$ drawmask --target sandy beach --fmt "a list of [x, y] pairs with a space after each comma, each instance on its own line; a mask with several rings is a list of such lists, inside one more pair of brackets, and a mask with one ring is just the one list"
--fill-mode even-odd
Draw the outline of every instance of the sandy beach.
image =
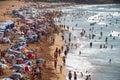
[[[51, 36], [53, 36], [55, 40], [54, 44], [51, 45], [50, 43], [50, 39], [49, 41], [50, 37], [48, 40], [45, 40], [45, 37], [43, 37], [43, 42], [31, 44], [28, 44], [27, 50], [28, 49], [36, 50], [37, 48], [37, 57], [44, 58], [46, 61], [46, 68], [42, 70], [42, 80], [66, 80], [65, 77], [65, 67], [63, 67], [63, 71], [64, 72], [60, 73], [59, 64], [62, 63], [62, 57], [58, 57], [58, 62], [57, 69], [54, 69], [54, 52], [56, 48], [56, 47], [61, 48], [62, 45], [64, 45], [64, 41], [61, 39], [61, 35], [59, 35], [55, 33]], [[0, 22], [3, 22], [7, 20], [12, 20], [16, 21], [17, 19], [12, 17], [11, 12], [13, 9], [17, 9], [23, 6], [30, 4], [33, 4], [31, 3], [27, 3], [16, 1], [0, 1]], [[6, 78], [10, 76], [12, 71], [10, 70], [6, 70], [6, 73], [0, 77], [0, 80], [2, 80], [2, 78]], [[10, 45], [2, 45], [1, 43], [0, 48], [2, 50], [4, 50], [10, 47]], [[26, 76], [30, 78], [30, 75], [28, 75]], [[21, 23], [19, 26], [22, 25]]]

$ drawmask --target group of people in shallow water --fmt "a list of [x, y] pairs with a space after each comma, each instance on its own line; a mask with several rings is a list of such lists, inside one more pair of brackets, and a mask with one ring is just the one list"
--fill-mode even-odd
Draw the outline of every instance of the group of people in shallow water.
[[[63, 33], [62, 37], [63, 38], [61, 39], [66, 41], [64, 42], [68, 44], [66, 47], [68, 48], [64, 51], [64, 55], [66, 55], [62, 58], [66, 58], [67, 55], [69, 51], [70, 44], [72, 45], [70, 46], [76, 45], [78, 44], [75, 44], [71, 43], [72, 39], [72, 33], [69, 33], [68, 36], [68, 40], [65, 40], [65, 38], [64, 33]], [[105, 39], [105, 44], [100, 44], [100, 49], [105, 48], [107, 48], [108, 40], [108, 35]], [[84, 29], [82, 29], [82, 32], [80, 34], [81, 37], [85, 36], [86, 38], [86, 30]], [[69, 71], [68, 76], [69, 80], [71, 80], [73, 76], [72, 75], [71, 71]], [[86, 80], [91, 80], [91, 75], [87, 75], [85, 79]], [[74, 74], [74, 80], [77, 80], [77, 75], [75, 71]], [[93, 42], [91, 40], [90, 44], [90, 48], [94, 47], [93, 46]], [[103, 35], [103, 32], [100, 32], [100, 38], [98, 39], [101, 39]], [[89, 37], [89, 39], [94, 39], [94, 37], [96, 37], [95, 33], [93, 36], [92, 34], [92, 38]], [[93, 31], [94, 29], [94, 27], [90, 28], [90, 31]], [[115, 40], [115, 36], [114, 38], [111, 34], [110, 37], [113, 37], [113, 40]], [[83, 54], [81, 53], [83, 52], [79, 51], [79, 55]], [[113, 49], [113, 45], [112, 44], [110, 48]], [[111, 61], [113, 60], [109, 59], [109, 63], [111, 63]], [[74, 36], [74, 41], [76, 38], [76, 36]], [[65, 59], [63, 59], [64, 64], [65, 63]], [[67, 29], [69, 29], [68, 25], [67, 28]], [[81, 71], [82, 75], [83, 77], [83, 74]], [[66, 28], [65, 26], [62, 27]], [[73, 30], [74, 30], [74, 29], [73, 28]], [[67, 41], [68, 41], [68, 42], [67, 43]], [[76, 47], [77, 49], [77, 46]]]
[[[71, 69], [68, 73], [68, 79], [71, 80], [72, 80], [73, 77], [73, 80], [77, 80], [77, 74], [75, 70], [73, 74], [72, 75]], [[91, 75], [87, 75], [85, 78], [85, 80], [91, 80]], [[81, 73], [81, 77], [83, 77], [84, 76], [82, 72]]]
[[[94, 33], [95, 31], [96, 33], [94, 25], [90, 25], [91, 28], [90, 28], [88, 32], [85, 31], [88, 31], [83, 28], [84, 29], [79, 29], [81, 30], [80, 35], [80, 37], [84, 37], [89, 39], [90, 40], [90, 44], [89, 45], [91, 49], [94, 45], [94, 42], [96, 42], [95, 38], [98, 37], [98, 40], [103, 39], [104, 39], [104, 36], [105, 38], [104, 42], [106, 43], [103, 44], [102, 42], [99, 46], [100, 49], [104, 49], [108, 48], [109, 45], [112, 50], [114, 46], [114, 45], [110, 43], [109, 42], [109, 38], [108, 40], [109, 37], [114, 39], [112, 40], [115, 40], [115, 35], [114, 37], [111, 33], [108, 37], [108, 35], [105, 37], [104, 31], [103, 33], [103, 27], [99, 28], [101, 29], [100, 32], [99, 36]], [[68, 48], [69, 47], [73, 46], [71, 47], [75, 46], [75, 48], [78, 48], [78, 44], [74, 44], [72, 43], [72, 39], [75, 39], [73, 40], [77, 39], [77, 36], [75, 35], [73, 36], [71, 32], [69, 33], [68, 34], [68, 38], [67, 38], [69, 40], [66, 40], [66, 38], [65, 39], [66, 36], [65, 37], [63, 32], [62, 39], [63, 41], [64, 39], [66, 44], [68, 44]], [[69, 71], [68, 76], [69, 80], [71, 80], [73, 76], [72, 75], [71, 71]], [[79, 17], [79, 13], [75, 15], [74, 13], [70, 16], [73, 16], [72, 21], [71, 19], [72, 23], [74, 21], [73, 18], [77, 17], [78, 15]], [[70, 30], [70, 27], [69, 26], [61, 25], [60, 26], [65, 29]], [[91, 75], [87, 75], [85, 79], [86, 80], [91, 80]], [[76, 30], [75, 27], [78, 27], [78, 23], [77, 25], [76, 23], [74, 28], [73, 26], [71, 30], [74, 31]], [[71, 20], [68, 20], [64, 18], [64, 22], [67, 21], [69, 22]], [[79, 55], [83, 54], [82, 53], [81, 49], [79, 52]], [[109, 63], [111, 63], [112, 59], [109, 59]], [[59, 22], [60, 24], [62, 21], [62, 17]], [[65, 50], [64, 54], [66, 55], [67, 53]], [[118, 22], [118, 20], [116, 20], [116, 25]], [[108, 27], [108, 25], [107, 25], [104, 27]], [[91, 13], [94, 15], [96, 14]], [[120, 34], [117, 35], [120, 36]], [[76, 78], [73, 79], [76, 80]], [[85, 34], [88, 33], [90, 34]], [[102, 15], [101, 17], [103, 17]], [[76, 72], [75, 73], [76, 75]]]

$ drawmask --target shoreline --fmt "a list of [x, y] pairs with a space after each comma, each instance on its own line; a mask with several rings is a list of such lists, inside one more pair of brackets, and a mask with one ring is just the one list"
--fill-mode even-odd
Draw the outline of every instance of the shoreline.
[[[34, 49], [39, 49], [38, 50], [39, 55], [37, 56], [41, 56], [42, 54], [42, 56], [47, 58], [48, 57], [55, 55], [53, 54], [57, 46], [59, 49], [63, 44], [64, 46], [64, 43], [61, 39], [60, 35], [58, 35], [54, 33], [53, 35], [55, 36], [54, 39], [55, 37], [55, 42], [51, 47], [48, 43], [44, 44], [45, 43], [42, 44], [41, 42], [41, 46], [40, 46], [36, 44], [29, 44], [28, 50], [29, 49], [33, 49], [32, 47], [32, 46], [36, 46]], [[48, 62], [47, 67], [53, 68], [51, 69], [53, 70], [42, 70], [44, 71], [43, 76], [43, 80], [45, 79], [46, 80], [57, 80], [55, 79], [62, 80], [67, 80], [65, 78], [67, 77], [64, 75], [66, 70], [64, 66], [63, 69], [63, 73], [59, 73], [59, 65], [57, 65], [57, 69], [55, 70], [54, 71], [53, 61], [48, 61], [53, 58], [53, 57], [49, 59], [47, 60], [47, 64]], [[16, 18], [11, 18], [11, 14], [9, 17], [8, 15], [4, 17], [3, 16], [2, 14], [7, 10], [4, 9], [8, 8], [10, 9], [9, 10], [9, 11], [13, 10], [13, 7], [12, 9], [10, 8], [9, 7], [13, 5], [13, 3], [11, 2], [8, 4], [9, 1], [4, 1], [2, 2], [1, 0], [2, 4], [4, 3], [5, 4], [6, 2], [7, 6], [3, 5], [5, 6], [1, 9], [3, 12], [1, 12], [0, 17], [1, 18], [0, 21], [3, 21], [1, 22], [8, 20], [15, 20], [16, 22]], [[19, 7], [23, 6], [30, 4], [33, 4], [31, 3], [25, 4], [27, 3], [23, 4], [22, 3], [18, 1], [13, 1], [15, 2], [19, 2], [15, 4], [14, 5], [14, 9], [16, 9], [17, 8], [21, 8]], [[4, 50], [6, 49], [6, 46], [10, 47], [8, 46], [10, 45], [4, 45], [4, 47], [0, 46], [1, 49]], [[62, 62], [62, 58], [60, 56], [58, 59], [58, 63], [61, 63]], [[45, 56], [41, 53], [45, 53], [44, 52], [51, 55], [48, 56]], [[8, 73], [7, 72], [7, 76], [3, 76], [0, 78], [5, 77], [10, 77], [8, 75], [10, 75], [10, 73]], [[43, 51], [40, 49], [38, 48], [41, 48], [42, 46], [42, 49], [47, 49], [48, 51], [43, 50]], [[48, 48], [44, 48], [48, 46], [49, 46], [50, 46], [49, 49], [50, 47], [50, 52]], [[19, 26], [22, 25], [21, 23]], [[2, 6], [1, 4], [0, 7]], [[46, 72], [48, 71], [49, 73]], [[51, 64], [52, 62], [52, 66]], [[56, 75], [53, 75], [54, 74]]]
[[[65, 77], [66, 72], [66, 68], [67, 67], [63, 66], [62, 73], [60, 73], [60, 65], [62, 62], [62, 57], [60, 55], [58, 58], [57, 70], [56, 68], [53, 72], [55, 72], [57, 77], [55, 79], [55, 77], [50, 80], [66, 80], [66, 75]], [[51, 49], [50, 53], [53, 57], [55, 55], [53, 54], [55, 49], [57, 48], [55, 47], [60, 48], [61, 48], [62, 45], [64, 45], [64, 40], [63, 42], [60, 36], [60, 35], [55, 34], [55, 41], [54, 45], [50, 47]], [[52, 64], [54, 65], [54, 61]], [[53, 67], [54, 67], [54, 66], [53, 65]]]

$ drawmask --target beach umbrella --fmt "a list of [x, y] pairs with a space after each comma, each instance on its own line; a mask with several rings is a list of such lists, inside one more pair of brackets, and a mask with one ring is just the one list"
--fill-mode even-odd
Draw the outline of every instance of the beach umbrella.
[[27, 50], [22, 50], [22, 53], [25, 54], [29, 51], [26, 49]]
[[0, 66], [2, 66], [2, 64], [4, 63], [0, 62]]
[[22, 61], [24, 60], [22, 58], [18, 58], [15, 60]]
[[22, 37], [17, 38], [20, 40], [21, 40], [24, 38]]
[[25, 71], [30, 71], [30, 66], [26, 65], [24, 68]]
[[13, 67], [13, 68], [18, 69], [20, 69], [24, 67], [18, 64], [14, 64]]
[[14, 53], [18, 54], [22, 54], [21, 53], [20, 51], [14, 51]]
[[19, 54], [18, 57], [19, 58], [21, 58], [25, 59], [27, 57], [23, 54]]
[[22, 48], [21, 51], [27, 50], [26, 49], [26, 48]]
[[26, 47], [24, 45], [17, 48], [18, 49], [20, 50]]
[[14, 50], [11, 49], [7, 49], [7, 52], [10, 53], [14, 53]]
[[0, 65], [3, 67], [1, 68], [5, 68], [5, 69], [9, 67], [5, 64]]
[[15, 55], [14, 54], [10, 54], [6, 57], [9, 59], [14, 59], [15, 57]]
[[4, 78], [1, 80], [12, 80], [14, 79], [8, 78]]
[[23, 59], [22, 58], [18, 58], [17, 57], [16, 62], [20, 64], [23, 63]]
[[18, 39], [22, 41], [26, 41], [25, 37], [23, 36], [18, 38]]
[[36, 29], [36, 32], [40, 32], [41, 30], [40, 29]]
[[43, 62], [45, 62], [45, 59], [41, 58], [37, 58], [39, 59], [36, 59], [36, 63]]
[[20, 73], [14, 72], [13, 71], [12, 76], [21, 77], [23, 75]]
[[32, 62], [33, 61], [27, 60], [24, 64], [31, 66]]
[[30, 58], [35, 58], [35, 54], [33, 53], [29, 53], [31, 54], [27, 54], [27, 56], [30, 60]]

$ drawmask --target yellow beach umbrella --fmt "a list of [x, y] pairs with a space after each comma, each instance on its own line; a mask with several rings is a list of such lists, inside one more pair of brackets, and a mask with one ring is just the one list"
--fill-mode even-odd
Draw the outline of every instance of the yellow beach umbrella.
[[23, 50], [22, 53], [25, 54], [29, 51], [26, 49], [27, 50]]
[[45, 16], [41, 16], [42, 19], [46, 17]]
[[24, 38], [22, 37], [17, 38], [20, 40], [21, 40]]

